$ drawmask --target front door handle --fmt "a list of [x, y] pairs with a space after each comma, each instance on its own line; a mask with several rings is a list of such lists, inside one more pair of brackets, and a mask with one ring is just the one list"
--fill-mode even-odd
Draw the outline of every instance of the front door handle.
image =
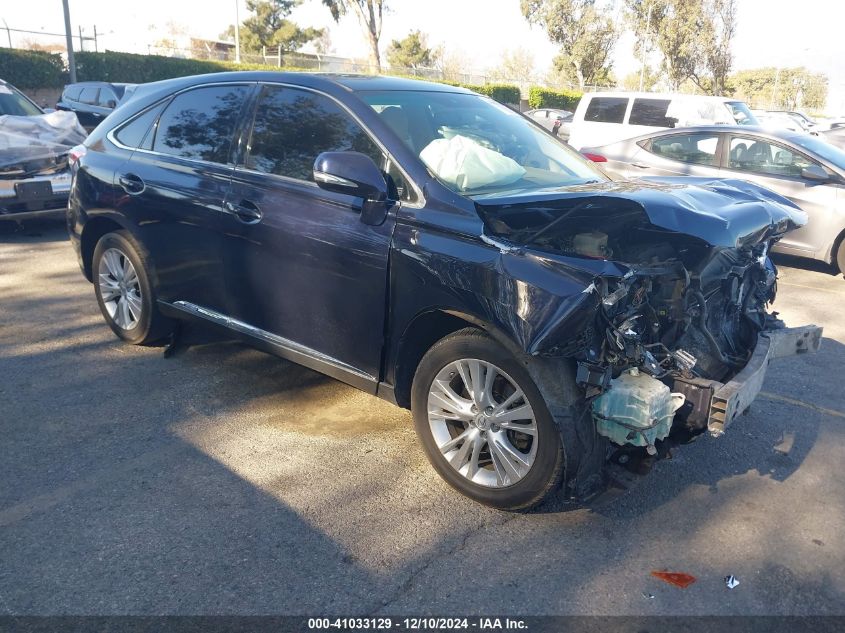
[[145, 183], [140, 177], [132, 173], [129, 173], [118, 176], [118, 181], [122, 188], [128, 193], [134, 195], [142, 193], [145, 188]]
[[256, 204], [248, 200], [242, 200], [238, 205], [228, 201], [224, 204], [225, 210], [233, 215], [239, 220], [247, 224], [255, 224], [261, 221], [263, 215]]

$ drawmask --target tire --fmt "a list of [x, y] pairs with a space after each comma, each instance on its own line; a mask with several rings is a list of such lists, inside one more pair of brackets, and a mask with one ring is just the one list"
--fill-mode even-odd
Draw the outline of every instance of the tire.
[[153, 343], [163, 338], [173, 330], [174, 322], [162, 315], [157, 308], [156, 294], [150, 280], [152, 268], [144, 248], [126, 231], [117, 231], [102, 235], [95, 248], [92, 263], [92, 274], [97, 302], [108, 325], [119, 338], [133, 345], [144, 345]]
[[[480, 503], [503, 510], [516, 511], [528, 509], [540, 503], [560, 486], [564, 470], [564, 455], [561, 434], [539, 390], [524, 366], [506, 349], [480, 330], [469, 328], [454, 333], [440, 340], [424, 355], [416, 371], [411, 392], [412, 412], [416, 431], [431, 464], [446, 482], [463, 494]], [[482, 386], [473, 397], [465, 377]], [[487, 389], [487, 378], [491, 371], [494, 375], [491, 388]], [[450, 396], [444, 386], [452, 391]]]
[[840, 239], [834, 261], [837, 265], [840, 273], [845, 275], [845, 235]]

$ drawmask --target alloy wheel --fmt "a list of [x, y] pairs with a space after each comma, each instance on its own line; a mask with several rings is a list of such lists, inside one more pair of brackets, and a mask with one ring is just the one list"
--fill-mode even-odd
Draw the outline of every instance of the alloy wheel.
[[440, 370], [429, 388], [428, 403], [428, 420], [432, 435], [439, 450], [451, 466], [467, 479], [479, 485], [494, 488], [511, 486], [527, 475], [536, 458], [538, 438], [536, 418], [528, 399], [517, 383], [504, 371], [492, 363], [476, 359], [460, 359], [450, 363]]
[[100, 292], [103, 304], [110, 318], [121, 328], [125, 330], [131, 330], [137, 327], [142, 315], [143, 302], [139, 279], [132, 263], [125, 253], [116, 248], [110, 248], [103, 253], [99, 263], [98, 277]]

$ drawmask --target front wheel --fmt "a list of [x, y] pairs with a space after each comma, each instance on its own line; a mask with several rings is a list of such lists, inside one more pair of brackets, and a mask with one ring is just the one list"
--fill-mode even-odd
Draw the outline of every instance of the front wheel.
[[156, 305], [154, 290], [150, 280], [151, 267], [142, 247], [127, 231], [116, 231], [103, 236], [96, 245], [93, 256], [94, 287], [98, 303], [106, 322], [117, 336], [128, 343], [139, 345], [151, 343], [161, 339], [171, 331], [173, 326], [170, 320], [161, 315]]
[[526, 370], [507, 350], [481, 331], [466, 328], [437, 342], [421, 360], [412, 385], [412, 411], [416, 429], [430, 462], [442, 477], [457, 490], [478, 502], [504, 510], [521, 510], [537, 505], [559, 486], [563, 473], [564, 457], [561, 436], [541, 394]]

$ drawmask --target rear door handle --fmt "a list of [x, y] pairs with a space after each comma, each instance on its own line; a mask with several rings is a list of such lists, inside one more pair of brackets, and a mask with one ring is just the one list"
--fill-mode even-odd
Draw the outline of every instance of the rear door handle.
[[127, 193], [135, 195], [143, 192], [145, 188], [145, 183], [140, 177], [132, 173], [129, 173], [118, 176], [118, 182]]
[[255, 224], [261, 221], [263, 215], [256, 204], [248, 200], [242, 200], [238, 205], [228, 201], [224, 203], [224, 207], [227, 212], [235, 216], [238, 220], [247, 224]]

